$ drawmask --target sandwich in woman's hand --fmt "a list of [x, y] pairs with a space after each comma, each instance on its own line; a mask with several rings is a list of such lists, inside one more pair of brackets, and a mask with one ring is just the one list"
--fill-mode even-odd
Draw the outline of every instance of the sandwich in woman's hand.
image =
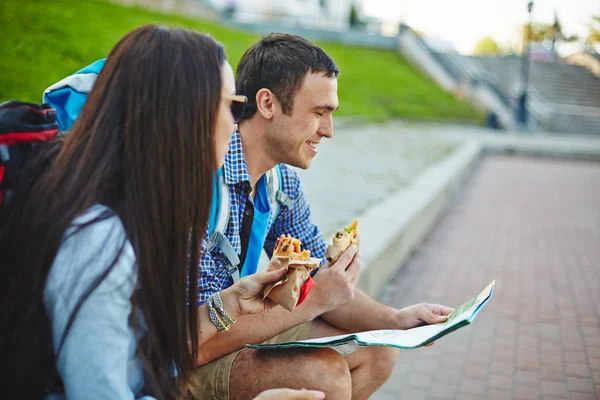
[[293, 238], [288, 234], [287, 236], [283, 235], [277, 239], [274, 249], [273, 256], [284, 257], [290, 257], [290, 259], [295, 260], [310, 261], [310, 250], [301, 250], [301, 240]]
[[290, 236], [281, 235], [277, 240], [271, 261], [268, 267], [268, 271], [288, 267], [287, 271], [280, 281], [266, 285], [263, 292], [263, 298], [267, 297], [276, 303], [291, 311], [304, 300], [306, 296], [314, 284], [314, 282], [310, 276], [310, 272], [319, 265], [321, 260], [310, 257], [310, 250], [301, 250], [301, 241]]
[[338, 231], [334, 236], [333, 241], [333, 246], [329, 246], [326, 252], [326, 259], [332, 264], [336, 262], [342, 253], [349, 248], [351, 244], [356, 243], [358, 246], [358, 230], [357, 232], [358, 221], [355, 219], [352, 224], [342, 230]]

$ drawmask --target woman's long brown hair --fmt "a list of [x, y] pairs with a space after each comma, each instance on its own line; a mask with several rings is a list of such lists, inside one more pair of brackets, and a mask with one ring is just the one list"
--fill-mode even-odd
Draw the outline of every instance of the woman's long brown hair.
[[[119, 217], [136, 254], [139, 289], [131, 299], [141, 311], [147, 330], [143, 344], [138, 344], [138, 352], [143, 362], [146, 384], [158, 398], [176, 398], [181, 382], [191, 383], [198, 342], [197, 303], [197, 280], [201, 238], [205, 231], [210, 212], [212, 176], [215, 161], [214, 132], [221, 92], [220, 68], [224, 61], [223, 48], [210, 37], [188, 30], [145, 25], [129, 33], [112, 50], [79, 117], [54, 160], [42, 173], [27, 193], [16, 197], [0, 229], [0, 297], [2, 301], [0, 353], [9, 373], [4, 373], [2, 391], [21, 399], [44, 397], [44, 380], [49, 381], [49, 364], [45, 358], [51, 333], [43, 299], [45, 283], [66, 231], [75, 218], [95, 204], [107, 205]], [[63, 342], [81, 304], [110, 273], [116, 262], [116, 258], [79, 301], [62, 338]], [[76, 229], [80, 230], [99, 220], [110, 217], [110, 212]]]

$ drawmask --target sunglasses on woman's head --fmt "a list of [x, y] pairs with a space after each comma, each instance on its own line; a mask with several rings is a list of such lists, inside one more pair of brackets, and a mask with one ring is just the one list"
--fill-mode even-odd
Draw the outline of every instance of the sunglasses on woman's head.
[[231, 112], [235, 123], [239, 122], [243, 115], [247, 101], [247, 97], [242, 95], [223, 95], [222, 98], [232, 101], [231, 106]]

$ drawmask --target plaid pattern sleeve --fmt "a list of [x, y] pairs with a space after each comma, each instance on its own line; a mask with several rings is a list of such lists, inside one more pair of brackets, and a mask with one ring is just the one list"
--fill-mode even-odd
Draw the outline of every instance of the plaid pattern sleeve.
[[283, 188], [284, 193], [296, 201], [292, 209], [283, 208], [268, 232], [264, 248], [270, 258], [272, 255], [277, 238], [283, 234], [289, 234], [294, 237], [300, 239], [304, 248], [310, 250], [313, 256], [319, 258], [324, 258], [327, 247], [326, 243], [321, 232], [312, 220], [310, 207], [302, 188], [299, 176], [292, 168], [286, 165], [281, 165]]
[[205, 237], [202, 243], [202, 249], [199, 267], [198, 282], [198, 306], [200, 306], [206, 302], [212, 294], [219, 292], [233, 284], [233, 282], [223, 265], [224, 260], [220, 259], [218, 254], [214, 254], [207, 251], [207, 239]]

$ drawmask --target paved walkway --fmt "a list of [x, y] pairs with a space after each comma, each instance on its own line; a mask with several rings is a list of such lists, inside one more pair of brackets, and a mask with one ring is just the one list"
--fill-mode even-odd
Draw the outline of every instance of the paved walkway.
[[484, 399], [508, 398], [529, 399], [547, 398], [600, 399], [600, 163], [505, 157], [487, 157], [470, 178], [460, 196], [451, 205], [431, 235], [399, 273], [394, 283], [389, 302], [398, 307], [422, 301], [435, 302], [456, 306], [479, 292], [493, 279], [497, 281], [495, 295], [473, 324], [443, 338], [430, 348], [403, 351], [392, 377], [372, 400], [433, 398]]

